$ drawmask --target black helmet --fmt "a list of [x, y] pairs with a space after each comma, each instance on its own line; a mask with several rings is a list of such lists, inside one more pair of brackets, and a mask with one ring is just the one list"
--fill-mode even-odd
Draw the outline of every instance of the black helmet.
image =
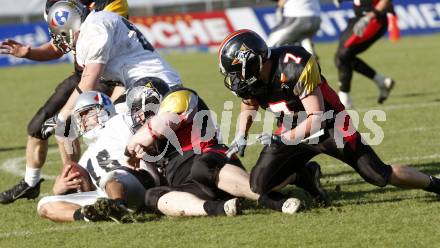
[[224, 83], [226, 87], [242, 98], [250, 98], [252, 94], [250, 86], [255, 84], [258, 80], [264, 63], [270, 55], [270, 51], [264, 40], [255, 32], [247, 29], [243, 29], [234, 32], [225, 38], [220, 46], [219, 53], [219, 63], [220, 71], [225, 77]]
[[154, 77], [147, 77], [138, 81], [131, 86], [128, 91], [126, 95], [126, 103], [129, 109], [129, 113], [133, 121], [132, 131], [136, 132], [138, 128], [144, 124], [146, 120], [153, 116], [157, 113], [160, 103], [162, 100], [164, 95], [168, 93], [169, 89], [168, 85], [162, 79]]

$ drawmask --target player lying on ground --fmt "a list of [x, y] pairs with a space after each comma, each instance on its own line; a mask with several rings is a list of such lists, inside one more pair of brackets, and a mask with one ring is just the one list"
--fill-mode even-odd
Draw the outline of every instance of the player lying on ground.
[[[136, 209], [143, 207], [143, 198], [145, 194], [145, 189], [159, 185], [159, 176], [155, 170], [147, 167], [135, 171], [121, 165], [124, 159], [124, 148], [131, 133], [130, 128], [129, 118], [122, 114], [114, 116], [114, 107], [110, 100], [105, 94], [94, 91], [90, 91], [80, 95], [75, 105], [74, 121], [80, 133], [88, 144], [88, 148], [80, 159], [79, 164], [86, 173], [78, 173], [75, 164], [65, 165], [61, 173], [57, 178], [53, 188], [54, 196], [43, 197], [38, 204], [38, 214], [42, 217], [55, 221], [63, 221], [84, 220], [93, 221], [113, 219], [120, 220], [127, 208]], [[76, 190], [87, 191], [85, 192], [71, 193]], [[100, 196], [105, 198], [99, 200]]]
[[[350, 117], [339, 100], [338, 96], [329, 86], [313, 56], [300, 47], [286, 46], [270, 49], [259, 35], [250, 30], [239, 30], [226, 37], [219, 50], [220, 68], [225, 77], [224, 85], [242, 99], [240, 121], [240, 132], [231, 146], [232, 152], [244, 148], [246, 144], [246, 138], [254, 116], [259, 107], [272, 111], [278, 116], [278, 129], [274, 134], [262, 136], [266, 144], [261, 153], [256, 165], [252, 169], [250, 178], [252, 191], [259, 194], [264, 194], [280, 188], [291, 182], [295, 172], [303, 170], [306, 163], [316, 155], [323, 153], [343, 161], [354, 169], [367, 182], [377, 186], [383, 187], [389, 184], [404, 188], [415, 188], [440, 194], [440, 181], [437, 177], [427, 175], [409, 167], [385, 164], [376, 154], [370, 146], [365, 143], [351, 122]], [[310, 142], [301, 142], [304, 138], [321, 133], [316, 143]]]
[[[297, 198], [289, 198], [277, 192], [261, 195], [251, 191], [249, 183], [249, 176], [236, 156], [229, 159], [226, 155], [227, 147], [218, 143], [216, 136], [217, 131], [210, 116], [209, 108], [194, 90], [181, 88], [172, 90], [161, 101], [158, 113], [140, 129], [130, 140], [127, 150], [131, 158], [145, 158], [151, 150], [156, 146], [166, 148], [161, 155], [164, 156], [161, 161], [168, 185], [168, 187], [160, 187], [147, 190], [146, 204], [149, 208], [156, 209], [167, 214], [161, 205], [161, 199], [171, 191], [182, 191], [191, 193], [204, 200], [214, 200], [229, 195], [256, 200], [263, 205], [272, 209], [288, 213], [295, 213], [301, 204]], [[310, 177], [304, 174], [303, 179], [309, 179], [309, 185], [315, 191], [324, 192], [319, 189], [320, 185]]]
[[[120, 221], [125, 217], [131, 218], [125, 207], [137, 209], [144, 207], [145, 188], [157, 186], [163, 181], [152, 164], [145, 164], [142, 170], [132, 170], [126, 167], [120, 167], [124, 162], [124, 150], [127, 144], [128, 138], [133, 130], [141, 126], [137, 121], [144, 121], [144, 116], [139, 113], [131, 100], [127, 102], [132, 107], [133, 113], [129, 115], [119, 114], [107, 121], [92, 114], [89, 107], [95, 108], [97, 106], [89, 96], [99, 94], [96, 92], [88, 92], [80, 95], [78, 103], [91, 102], [91, 104], [76, 104], [74, 116], [79, 129], [89, 131], [83, 132], [83, 137], [91, 144], [80, 160], [80, 164], [90, 175], [97, 189], [94, 191], [63, 195], [71, 190], [81, 187], [83, 189], [91, 187], [84, 187], [84, 179], [76, 180], [77, 174], [68, 174], [71, 167], [66, 166], [61, 174], [57, 179], [53, 189], [55, 196], [45, 197], [38, 203], [38, 211], [41, 216], [56, 221], [65, 221], [82, 220], [97, 221], [110, 219]], [[221, 215], [236, 215], [236, 199], [219, 201], [208, 201], [202, 200], [193, 195], [183, 192], [171, 192], [160, 199], [166, 206], [162, 208], [167, 215], [180, 216]], [[168, 89], [167, 85], [158, 78], [154, 78], [139, 82], [145, 97], [154, 97], [153, 84], [164, 94]], [[133, 94], [129, 94], [128, 99], [133, 99]], [[106, 199], [108, 197], [115, 200]]]
[[[29, 199], [38, 197], [40, 190], [40, 184], [43, 180], [40, 175], [43, 166], [47, 155], [48, 143], [48, 139], [52, 133], [55, 123], [53, 118], [67, 101], [70, 95], [78, 85], [82, 74], [82, 69], [75, 63], [75, 72], [58, 84], [55, 90], [45, 103], [36, 113], [32, 118], [27, 127], [28, 139], [26, 147], [26, 169], [24, 177], [18, 184], [5, 191], [0, 194], [0, 203], [4, 204], [11, 203], [20, 198], [27, 198]], [[50, 41], [38, 47], [31, 47], [30, 45], [22, 44], [14, 40], [8, 40], [0, 42], [0, 54], [7, 54], [15, 57], [28, 59], [38, 61], [47, 61], [61, 58], [68, 51], [68, 47], [63, 46], [60, 39], [51, 39]], [[83, 0], [82, 2], [95, 11], [105, 10], [117, 13], [123, 16], [128, 16], [128, 5], [126, 0], [115, 0], [111, 1], [101, 0], [94, 1], [88, 0]], [[101, 80], [96, 84], [95, 90], [111, 95], [115, 99], [124, 91], [123, 87], [117, 86], [120, 83]], [[73, 144], [74, 149], [70, 151], [66, 151], [64, 144], [64, 139], [57, 139], [61, 158], [64, 164], [69, 160], [78, 161], [80, 154], [79, 142], [75, 141]], [[46, 20], [50, 7], [60, 0], [47, 0], [44, 16]], [[64, 24], [68, 26], [70, 22]]]

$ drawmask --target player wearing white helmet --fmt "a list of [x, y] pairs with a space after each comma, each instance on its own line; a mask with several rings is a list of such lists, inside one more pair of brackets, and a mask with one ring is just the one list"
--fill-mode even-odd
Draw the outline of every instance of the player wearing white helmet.
[[89, 146], [79, 161], [79, 165], [87, 171], [94, 186], [96, 190], [87, 192], [81, 192], [70, 194], [72, 190], [81, 189], [86, 178], [71, 172], [73, 165], [66, 165], [54, 184], [53, 191], [55, 195], [42, 198], [38, 204], [38, 211], [39, 215], [54, 221], [65, 221], [82, 220], [97, 221], [110, 219], [120, 221], [123, 215], [127, 212], [127, 208], [136, 209], [143, 207], [143, 199], [146, 189], [159, 185], [159, 176], [154, 169], [143, 168], [145, 169], [135, 171], [123, 166], [125, 145], [130, 135], [131, 119], [124, 114], [115, 116], [115, 109], [108, 96], [102, 93], [94, 91], [90, 91], [81, 94], [77, 99], [74, 109], [74, 121], [80, 135], [87, 139]]

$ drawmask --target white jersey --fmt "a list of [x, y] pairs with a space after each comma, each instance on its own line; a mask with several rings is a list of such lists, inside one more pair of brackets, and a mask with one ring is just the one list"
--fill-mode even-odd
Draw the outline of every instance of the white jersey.
[[102, 76], [104, 80], [115, 81], [122, 82], [127, 89], [138, 80], [147, 77], [156, 77], [161, 79], [168, 83], [170, 87], [181, 84], [180, 78], [177, 72], [165, 61], [160, 56], [154, 49], [148, 41], [133, 24], [124, 18], [114, 13], [106, 11], [91, 12], [86, 19], [81, 25], [80, 32], [76, 45], [76, 60], [79, 65], [83, 67], [90, 63], [96, 63], [105, 64], [104, 72]]
[[122, 114], [118, 114], [110, 119], [105, 123], [105, 127], [99, 130], [97, 140], [93, 143], [91, 143], [81, 157], [79, 164], [88, 171], [96, 187], [101, 187], [100, 183], [101, 179], [106, 177], [109, 172], [122, 166], [125, 162], [124, 152], [129, 139], [132, 134], [130, 130], [131, 123], [131, 119], [128, 115]]
[[284, 5], [283, 16], [290, 17], [305, 17], [316, 16], [320, 16], [321, 11], [320, 4], [319, 0], [287, 0]]

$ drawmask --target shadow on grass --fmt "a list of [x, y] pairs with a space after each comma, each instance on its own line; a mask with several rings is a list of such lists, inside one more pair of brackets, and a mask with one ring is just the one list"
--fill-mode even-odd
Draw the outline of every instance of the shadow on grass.
[[[0, 147], [0, 153], [5, 152], [16, 151], [21, 150], [25, 150], [26, 148], [26, 146], [18, 146], [16, 147], [3, 147], [5, 148]], [[57, 147], [57, 145], [55, 144], [50, 144], [48, 147], [50, 148]]]

